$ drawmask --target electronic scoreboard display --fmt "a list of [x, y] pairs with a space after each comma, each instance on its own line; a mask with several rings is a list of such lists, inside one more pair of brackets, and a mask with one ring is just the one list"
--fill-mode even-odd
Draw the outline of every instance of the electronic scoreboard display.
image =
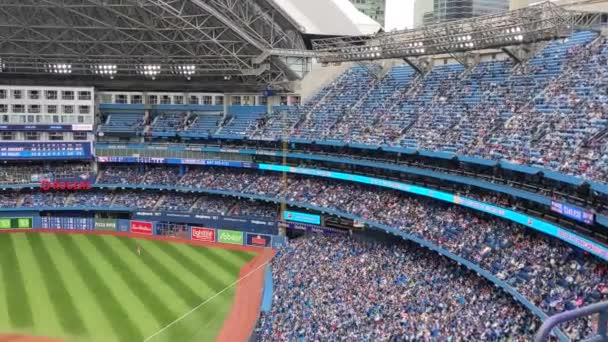
[[0, 143], [0, 159], [6, 160], [33, 159], [88, 159], [92, 157], [92, 149], [91, 142], [85, 142], [4, 142]]
[[42, 216], [41, 219], [41, 229], [55, 229], [78, 230], [94, 230], [94, 219], [85, 217], [64, 217]]

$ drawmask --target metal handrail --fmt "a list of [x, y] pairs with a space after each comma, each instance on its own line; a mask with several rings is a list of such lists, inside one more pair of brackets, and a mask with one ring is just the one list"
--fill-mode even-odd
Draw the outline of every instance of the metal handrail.
[[561, 324], [562, 323], [574, 320], [583, 317], [599, 313], [598, 325], [594, 336], [585, 339], [583, 342], [608, 342], [607, 328], [608, 318], [608, 302], [601, 302], [577, 309], [568, 311], [552, 316], [545, 320], [535, 336], [534, 342], [543, 342], [547, 341], [552, 329]]

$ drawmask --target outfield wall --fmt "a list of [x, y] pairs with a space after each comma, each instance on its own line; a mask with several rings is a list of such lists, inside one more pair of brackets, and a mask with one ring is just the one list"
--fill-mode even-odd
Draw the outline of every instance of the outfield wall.
[[[22, 215], [15, 215], [11, 217], [0, 217], [0, 231], [29, 230], [29, 229], [51, 231], [55, 230], [70, 231], [102, 231], [128, 233], [144, 236], [158, 236], [173, 237], [160, 232], [161, 222], [155, 221], [99, 218], [81, 217], [42, 217], [36, 214], [26, 213]], [[276, 235], [255, 233], [224, 229], [219, 229], [195, 225], [184, 225], [187, 230], [180, 238], [199, 242], [228, 244], [233, 245], [276, 249], [286, 243], [286, 237]]]

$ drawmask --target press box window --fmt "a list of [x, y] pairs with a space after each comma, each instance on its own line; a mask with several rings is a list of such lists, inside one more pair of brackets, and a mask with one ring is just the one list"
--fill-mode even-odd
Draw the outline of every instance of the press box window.
[[0, 89], [0, 99], [6, 99], [6, 90], [4, 89]]
[[20, 90], [13, 90], [13, 99], [22, 99], [22, 91]]
[[189, 97], [189, 104], [193, 105], [197, 105], [199, 104], [199, 100], [198, 96], [195, 96], [193, 95]]
[[47, 100], [56, 100], [57, 98], [57, 91], [53, 90], [49, 90], [45, 92], [45, 96]]
[[68, 105], [64, 105], [63, 108], [63, 113], [67, 114], [71, 114], [74, 113], [74, 106]]
[[2, 132], [2, 136], [1, 134], [2, 140], [14, 140], [14, 132]]
[[63, 140], [63, 133], [59, 132], [49, 132], [49, 140], [51, 140], [58, 141]]
[[56, 114], [57, 112], [57, 106], [55, 105], [47, 105], [47, 113], [52, 114]]
[[150, 95], [148, 98], [148, 103], [153, 105], [158, 104], [158, 97], [155, 95]]
[[28, 96], [29, 94], [29, 99], [36, 100], [38, 100], [40, 96], [38, 90], [30, 90]]
[[29, 105], [28, 108], [28, 113], [40, 113], [40, 105]]
[[65, 100], [74, 100], [74, 92], [72, 91], [62, 91], [62, 99]]
[[116, 95], [116, 103], [121, 104], [127, 104], [128, 102], [128, 96], [123, 94], [120, 94]]
[[4, 104], [0, 104], [0, 113], [7, 113], [8, 111], [8, 105]]
[[142, 95], [132, 95], [131, 98], [131, 103], [134, 104], [142, 104]]
[[87, 132], [73, 132], [73, 139], [76, 140], [87, 140]]
[[40, 138], [39, 132], [34, 132], [29, 131], [25, 132], [25, 139], [28, 140], [39, 140]]
[[82, 105], [84, 106], [79, 106], [78, 108], [79, 114], [89, 114], [90, 112], [90, 107], [88, 106]]
[[12, 109], [13, 113], [25, 113], [25, 106], [21, 104], [16, 104], [18, 105], [12, 105]]
[[91, 100], [91, 92], [89, 91], [79, 91], [78, 94], [78, 100]]
[[212, 96], [203, 96], [203, 104], [206, 105], [211, 105], [212, 103]]

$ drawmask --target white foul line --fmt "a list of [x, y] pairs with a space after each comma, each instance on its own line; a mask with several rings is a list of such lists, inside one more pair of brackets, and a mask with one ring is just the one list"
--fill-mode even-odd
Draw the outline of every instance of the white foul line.
[[238, 279], [223, 289], [207, 299], [183, 315], [177, 319], [161, 329], [149, 337], [145, 338], [143, 342], [146, 342], [150, 340], [186, 317], [213, 299], [234, 286], [264, 266], [265, 266], [271, 262], [267, 261], [242, 277]]

